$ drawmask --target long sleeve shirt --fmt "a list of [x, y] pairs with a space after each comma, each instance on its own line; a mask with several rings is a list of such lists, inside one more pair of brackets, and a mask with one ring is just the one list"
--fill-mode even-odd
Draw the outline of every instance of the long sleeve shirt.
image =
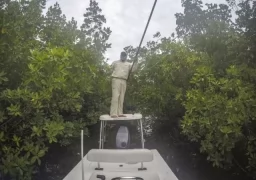
[[133, 72], [136, 70], [137, 70], [138, 66], [138, 62], [136, 61], [133, 66], [133, 69], [132, 67], [132, 63], [130, 63], [126, 61], [122, 62], [121, 60], [116, 60], [118, 61], [114, 61], [111, 66], [112, 66], [113, 71], [112, 76], [113, 77], [119, 78], [127, 80], [128, 76], [130, 71]]

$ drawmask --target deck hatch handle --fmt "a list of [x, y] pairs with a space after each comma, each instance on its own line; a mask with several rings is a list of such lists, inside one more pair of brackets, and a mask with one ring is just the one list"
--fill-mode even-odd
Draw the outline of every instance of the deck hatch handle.
[[125, 179], [138, 180], [145, 180], [143, 178], [139, 177], [116, 177], [111, 179], [112, 180], [120, 180]]
[[97, 175], [97, 178], [103, 180], [105, 180], [107, 178], [103, 175]]

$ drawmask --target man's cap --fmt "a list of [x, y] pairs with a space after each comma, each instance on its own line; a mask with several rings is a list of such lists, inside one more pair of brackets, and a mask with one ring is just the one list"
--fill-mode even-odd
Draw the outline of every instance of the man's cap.
[[123, 57], [127, 56], [126, 52], [121, 52], [121, 56]]

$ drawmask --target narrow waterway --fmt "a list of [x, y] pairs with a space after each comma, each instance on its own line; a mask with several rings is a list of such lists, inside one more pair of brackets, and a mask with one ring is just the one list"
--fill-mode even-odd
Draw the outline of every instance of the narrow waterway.
[[[146, 139], [145, 148], [153, 149], [157, 149], [179, 180], [225, 180], [229, 179], [236, 180], [250, 180], [253, 178], [246, 177], [240, 170], [225, 171], [221, 169], [213, 168], [209, 162], [207, 162], [205, 156], [199, 153], [197, 146], [183, 139], [175, 126], [160, 121], [156, 123], [153, 123], [146, 120], [144, 124], [145, 138]], [[68, 147], [53, 146], [43, 161], [44, 164], [40, 170], [40, 174], [34, 179], [39, 180], [62, 180], [80, 160], [80, 139], [79, 139]], [[98, 123], [90, 127], [90, 137], [85, 137], [84, 142], [84, 153], [86, 154], [91, 148], [98, 148], [99, 127], [99, 123]], [[133, 142], [133, 147], [140, 148], [139, 134], [137, 132]]]

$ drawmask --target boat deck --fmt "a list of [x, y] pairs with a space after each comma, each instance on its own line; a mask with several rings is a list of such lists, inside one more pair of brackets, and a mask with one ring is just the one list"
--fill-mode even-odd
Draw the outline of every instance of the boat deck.
[[[106, 176], [106, 180], [110, 180], [114, 177], [123, 176], [135, 176], [144, 177], [144, 180], [178, 180], [176, 176], [174, 174], [170, 169], [157, 150], [153, 149], [155, 150], [150, 150], [153, 154], [153, 161], [151, 162], [144, 162], [144, 167], [148, 169], [143, 171], [138, 171], [138, 167], [139, 169], [141, 165], [140, 163], [135, 164], [115, 163], [100, 163], [101, 168], [103, 168], [103, 170], [96, 170], [94, 169], [98, 166], [97, 162], [92, 162], [88, 161], [86, 156], [85, 155], [83, 159], [84, 165], [84, 180], [101, 180], [95, 176], [99, 175], [104, 175]], [[70, 172], [63, 180], [82, 180], [82, 165], [81, 160]]]

